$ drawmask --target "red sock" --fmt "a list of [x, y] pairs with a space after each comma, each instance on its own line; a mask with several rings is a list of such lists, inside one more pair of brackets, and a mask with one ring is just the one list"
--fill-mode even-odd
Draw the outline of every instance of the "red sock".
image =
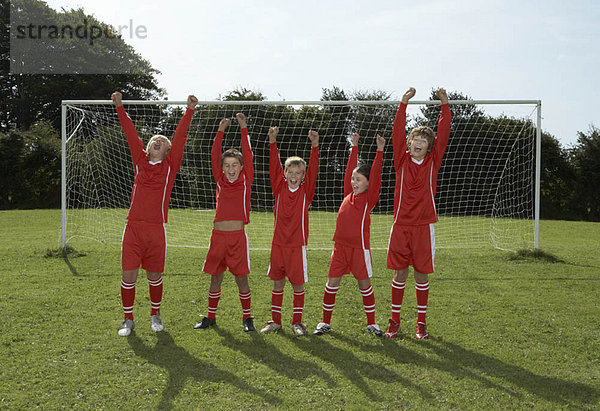
[[250, 289], [247, 293], [243, 293], [239, 292], [239, 296], [242, 307], [243, 313], [243, 320], [245, 320], [251, 316], [251, 292]]
[[367, 287], [369, 288], [364, 289], [360, 289], [362, 296], [363, 301], [363, 305], [367, 319], [367, 326], [370, 325], [375, 324], [375, 299], [373, 290], [372, 286]]
[[339, 287], [331, 287], [326, 284], [325, 289], [323, 300], [323, 322], [329, 324], [331, 323], [331, 319], [333, 310], [335, 305], [335, 301], [337, 290], [338, 292]]
[[123, 310], [125, 319], [129, 319], [134, 320], [133, 313], [133, 309], [135, 297], [135, 282], [131, 283], [127, 283], [122, 280], [121, 283], [121, 294]]
[[393, 279], [392, 282], [392, 293], [391, 297], [392, 313], [392, 320], [397, 323], [400, 323], [400, 315], [404, 293], [405, 287], [406, 282], [398, 282]]
[[294, 291], [293, 296], [293, 315], [292, 324], [301, 323], [302, 321], [303, 312], [305, 296], [305, 290], [300, 291]]
[[163, 281], [162, 275], [157, 279], [153, 281], [149, 280], [148, 279], [150, 297], [151, 303], [151, 316], [160, 314], [160, 308], [162, 299], [163, 291]]
[[272, 314], [272, 321], [276, 323], [281, 325], [281, 308], [283, 299], [284, 291], [282, 290], [280, 291], [272, 290], [271, 302]]
[[427, 281], [424, 283], [416, 283], [415, 286], [416, 290], [417, 308], [418, 311], [417, 322], [426, 323], [426, 313], [428, 300], [429, 288], [429, 282]]
[[218, 305], [220, 297], [221, 297], [221, 292], [220, 290], [216, 292], [210, 292], [209, 290], [208, 297], [208, 310], [207, 317], [213, 319], [215, 319]]

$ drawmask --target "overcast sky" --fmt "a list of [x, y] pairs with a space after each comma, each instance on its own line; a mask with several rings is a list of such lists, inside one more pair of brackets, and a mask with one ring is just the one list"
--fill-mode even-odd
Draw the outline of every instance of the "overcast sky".
[[159, 84], [166, 89], [170, 100], [183, 100], [192, 92], [201, 100], [212, 100], [240, 86], [260, 91], [270, 100], [319, 100], [324, 87], [338, 86], [347, 91], [380, 89], [391, 93], [397, 100], [410, 85], [417, 89], [416, 100], [427, 100], [432, 88], [441, 87], [467, 95], [474, 99], [533, 99], [542, 101], [543, 129], [558, 138], [565, 147], [576, 143], [578, 131], [588, 132], [591, 123], [600, 128], [600, 116], [595, 108], [600, 95], [600, 0], [457, 0], [419, 1], [347, 0], [305, 1], [245, 0], [171, 0], [124, 1], [120, 0], [47, 0], [54, 9], [83, 7], [86, 13], [114, 26], [130, 26], [145, 34], [132, 36], [129, 27], [121, 32], [125, 41], [160, 71]]

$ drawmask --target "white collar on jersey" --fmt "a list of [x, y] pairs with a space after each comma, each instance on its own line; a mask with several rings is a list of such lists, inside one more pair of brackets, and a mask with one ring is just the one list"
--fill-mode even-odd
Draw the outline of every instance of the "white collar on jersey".
[[163, 161], [162, 160], [156, 161], [158, 162], [153, 162], [149, 160], [150, 161], [148, 161], [150, 165], [154, 165], [159, 164]]
[[299, 188], [299, 186], [294, 189], [289, 188], [289, 187], [288, 185], [288, 189], [290, 192], [294, 192], [298, 190]]
[[420, 165], [421, 164], [423, 163], [424, 159], [424, 158], [420, 160], [417, 160], [411, 156], [411, 160], [415, 163]]

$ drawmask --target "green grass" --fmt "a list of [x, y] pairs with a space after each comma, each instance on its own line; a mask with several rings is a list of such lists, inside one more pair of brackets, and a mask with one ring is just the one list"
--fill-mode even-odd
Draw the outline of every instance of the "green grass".
[[[414, 341], [415, 301], [413, 280], [409, 280], [402, 313], [404, 332], [402, 338], [390, 342], [367, 334], [360, 296], [354, 278], [344, 277], [336, 302], [330, 335], [294, 338], [289, 324], [277, 335], [245, 334], [242, 330], [240, 304], [232, 277], [225, 278], [216, 329], [193, 331], [192, 326], [206, 309], [208, 277], [200, 272], [206, 249], [169, 248], [162, 313], [166, 332], [154, 334], [146, 321], [150, 303], [145, 279], [139, 278], [135, 308], [136, 333], [125, 339], [115, 333], [122, 318], [119, 293], [121, 248], [78, 239], [70, 244], [77, 253], [52, 255], [59, 243], [60, 211], [0, 211], [2, 284], [0, 294], [0, 408], [207, 409], [529, 409], [600, 408], [600, 336], [598, 309], [600, 278], [600, 224], [556, 221], [541, 221], [541, 247], [545, 254], [557, 258], [561, 263], [527, 254], [513, 260], [515, 254], [491, 249], [440, 249], [436, 255], [436, 273], [432, 275], [428, 317], [430, 341]], [[310, 251], [305, 320], [311, 331], [318, 322], [330, 251]], [[266, 278], [268, 251], [251, 252], [253, 313], [259, 326], [269, 319], [271, 281]], [[374, 251], [374, 287], [377, 303], [376, 319], [383, 328], [389, 315], [391, 272], [385, 268], [385, 251]], [[291, 289], [288, 285], [284, 299], [283, 322], [291, 320]]]

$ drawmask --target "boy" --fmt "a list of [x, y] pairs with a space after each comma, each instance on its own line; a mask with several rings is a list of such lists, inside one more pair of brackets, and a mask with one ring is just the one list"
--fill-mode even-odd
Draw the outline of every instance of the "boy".
[[418, 314], [417, 318], [416, 339], [427, 339], [426, 314], [429, 290], [428, 274], [434, 271], [435, 240], [433, 223], [438, 221], [434, 200], [437, 182], [437, 176], [449, 138], [451, 118], [446, 91], [442, 89], [437, 90], [436, 95], [441, 101], [441, 112], [438, 124], [437, 140], [434, 132], [428, 127], [417, 127], [411, 131], [407, 141], [405, 128], [407, 103], [417, 92], [411, 87], [403, 96], [394, 121], [393, 135], [394, 164], [396, 175], [396, 181], [394, 197], [394, 221], [390, 235], [387, 263], [388, 268], [395, 270], [392, 282], [392, 317], [385, 335], [386, 338], [396, 338], [401, 329], [400, 322], [400, 313], [409, 266], [413, 266], [414, 272]]
[[221, 285], [226, 268], [234, 275], [238, 288], [243, 314], [242, 320], [245, 332], [255, 331], [251, 309], [251, 294], [247, 277], [250, 272], [248, 241], [244, 228], [249, 222], [251, 187], [254, 173], [252, 153], [245, 114], [237, 112], [236, 117], [240, 127], [242, 152], [235, 149], [229, 149], [222, 153], [222, 142], [225, 131], [230, 124], [230, 119], [221, 119], [211, 152], [212, 173], [217, 185], [216, 194], [216, 210], [209, 248], [202, 271], [212, 276], [208, 293], [208, 313], [200, 322], [195, 325], [193, 329], [206, 329], [216, 324], [216, 312], [221, 293]]
[[381, 174], [383, 154], [385, 139], [377, 134], [377, 149], [375, 158], [371, 168], [367, 165], [357, 166], [358, 158], [358, 142], [360, 137], [357, 133], [353, 133], [353, 143], [345, 174], [344, 185], [344, 193], [345, 197], [338, 212], [334, 237], [334, 249], [331, 257], [327, 283], [325, 289], [323, 300], [323, 311], [322, 322], [318, 324], [313, 334], [321, 335], [331, 330], [330, 322], [335, 303], [335, 298], [343, 275], [352, 273], [358, 282], [359, 289], [362, 295], [364, 309], [367, 319], [367, 331], [381, 337], [382, 331], [375, 321], [375, 299], [370, 280], [372, 273], [370, 246], [370, 213], [378, 202], [381, 183]]
[[269, 170], [272, 190], [275, 198], [274, 211], [274, 229], [268, 276], [274, 281], [271, 300], [272, 318], [261, 331], [261, 333], [272, 333], [281, 330], [281, 310], [286, 276], [292, 285], [294, 291], [293, 298], [293, 312], [292, 327], [296, 335], [306, 335], [306, 327], [302, 322], [305, 292], [304, 283], [308, 281], [307, 270], [306, 250], [308, 235], [308, 209], [314, 197], [319, 164], [318, 148], [319, 134], [311, 129], [308, 134], [312, 147], [307, 171], [305, 160], [299, 157], [288, 157], [285, 162], [285, 172], [282, 168], [276, 141], [279, 129], [271, 126], [268, 133], [270, 148], [270, 166]]
[[163, 330], [160, 312], [163, 290], [162, 273], [164, 269], [166, 254], [166, 233], [164, 225], [167, 221], [168, 206], [176, 175], [180, 168], [189, 127], [195, 107], [198, 102], [197, 97], [190, 95], [187, 99], [187, 108], [175, 131], [171, 142], [163, 135], [154, 135], [148, 143], [145, 150], [132, 121], [128, 116], [122, 104], [122, 93], [116, 92], [110, 96], [116, 108], [121, 126], [126, 136], [131, 153], [135, 170], [135, 174], [126, 226], [123, 234], [122, 251], [122, 269], [121, 294], [123, 309], [125, 318], [118, 331], [119, 336], [128, 336], [134, 328], [133, 308], [135, 297], [135, 286], [140, 266], [146, 270], [151, 302], [150, 324], [153, 331], [158, 332]]

